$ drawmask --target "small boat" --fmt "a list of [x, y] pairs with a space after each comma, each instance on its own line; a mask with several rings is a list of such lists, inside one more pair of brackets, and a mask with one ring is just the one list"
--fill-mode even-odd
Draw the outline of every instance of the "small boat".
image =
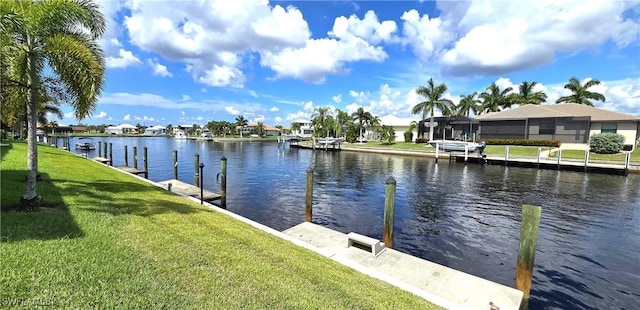
[[187, 137], [184, 132], [180, 131], [176, 133], [174, 137], [176, 139], [186, 139]]
[[465, 150], [469, 152], [473, 152], [478, 151], [481, 155], [485, 147], [486, 147], [486, 143], [483, 141], [479, 143], [462, 141], [448, 140], [433, 140], [428, 142], [432, 147], [437, 147], [441, 150], [451, 152], [455, 151], [460, 152], [464, 152]]
[[95, 145], [92, 138], [79, 138], [77, 143], [76, 144], [76, 149], [81, 150], [87, 151], [90, 150], [95, 150]]
[[326, 144], [330, 145], [339, 143], [343, 142], [343, 139], [341, 138], [327, 137], [325, 138], [320, 137], [316, 138], [316, 143], [321, 144]]

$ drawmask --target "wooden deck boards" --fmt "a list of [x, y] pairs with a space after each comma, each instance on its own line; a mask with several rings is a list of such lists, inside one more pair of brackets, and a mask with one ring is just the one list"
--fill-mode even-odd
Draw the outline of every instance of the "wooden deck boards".
[[93, 160], [104, 164], [108, 164], [112, 161], [110, 159], [103, 157], [98, 157], [100, 156], [91, 158]]
[[[157, 183], [163, 185], [163, 187], [168, 188], [168, 184], [170, 183], [172, 184], [171, 191], [196, 198], [200, 198], [201, 189], [195, 186], [175, 179], [163, 181]], [[203, 190], [203, 200], [207, 201], [221, 199], [221, 195], [207, 190]]]
[[144, 174], [145, 172], [146, 171], [142, 170], [132, 167], [126, 166], [118, 166], [114, 168], [133, 174]]

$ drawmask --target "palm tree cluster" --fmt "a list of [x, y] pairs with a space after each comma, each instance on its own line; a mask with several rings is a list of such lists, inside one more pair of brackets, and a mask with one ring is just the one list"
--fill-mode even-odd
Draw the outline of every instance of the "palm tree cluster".
[[[346, 112], [339, 109], [333, 110], [328, 107], [317, 107], [312, 115], [311, 124], [314, 130], [314, 135], [320, 137], [345, 137], [347, 141], [353, 142], [358, 141], [362, 141], [365, 139], [364, 135], [367, 128], [372, 129], [380, 127], [380, 118], [365, 110], [361, 107], [350, 115]], [[293, 131], [300, 129], [300, 123], [294, 123], [290, 126]]]
[[40, 199], [36, 189], [36, 183], [38, 174], [36, 128], [37, 118], [47, 106], [55, 106], [63, 101], [73, 107], [76, 118], [81, 119], [91, 115], [95, 108], [102, 89], [105, 67], [104, 55], [97, 42], [106, 30], [106, 21], [97, 4], [89, 0], [37, 1], [26, 0], [0, 1], [0, 82], [2, 93], [3, 122], [6, 113], [15, 119], [26, 119], [28, 151], [26, 191], [22, 198], [23, 208], [30, 210], [39, 205]]
[[[446, 84], [435, 85], [432, 78], [427, 82], [427, 86], [419, 86], [415, 92], [426, 100], [415, 105], [412, 110], [413, 115], [422, 113], [422, 120], [427, 119], [427, 111], [431, 116], [430, 126], [433, 125], [434, 109], [440, 110], [444, 116], [467, 116], [493, 112], [498, 112], [516, 105], [539, 104], [546, 102], [547, 96], [545, 92], [533, 90], [538, 82], [523, 81], [519, 86], [516, 93], [512, 87], [501, 88], [496, 83], [492, 83], [480, 95], [476, 92], [466, 95], [462, 95], [458, 105], [453, 104], [452, 100], [444, 98], [447, 88]], [[590, 80], [582, 84], [573, 76], [564, 87], [572, 92], [572, 95], [561, 97], [555, 103], [575, 103], [593, 106], [592, 100], [605, 101], [605, 97], [600, 93], [588, 91], [590, 87], [600, 84], [599, 80]], [[432, 140], [433, 126], [429, 132]]]

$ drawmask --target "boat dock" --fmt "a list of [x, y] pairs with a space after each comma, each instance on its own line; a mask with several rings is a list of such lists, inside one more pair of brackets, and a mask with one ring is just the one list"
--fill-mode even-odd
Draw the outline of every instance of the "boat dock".
[[287, 140], [291, 148], [296, 148], [316, 150], [329, 151], [341, 151], [341, 140], [325, 141], [318, 141], [314, 137], [310, 144], [308, 142], [301, 144], [299, 139], [292, 138]]
[[97, 156], [98, 157], [94, 157], [90, 159], [93, 160], [103, 164], [110, 165], [112, 161], [110, 158], [108, 158]]
[[343, 264], [374, 277], [411, 292], [447, 309], [488, 309], [515, 310], [519, 309], [523, 296], [522, 291], [459, 271], [388, 248], [383, 249], [377, 256], [370, 251], [354, 246], [348, 246], [350, 240], [349, 235], [308, 222], [286, 229], [283, 233], [308, 244], [321, 254]]
[[600, 162], [596, 163], [588, 161], [588, 157], [583, 160], [562, 160], [561, 156], [557, 159], [539, 158], [515, 158], [491, 156], [478, 157], [476, 156], [469, 156], [465, 159], [464, 154], [452, 153], [451, 158], [457, 162], [466, 162], [507, 166], [522, 167], [552, 170], [564, 170], [584, 172], [620, 175], [627, 176], [631, 170], [640, 172], [640, 166], [631, 166], [628, 158], [625, 164], [604, 163]]
[[[170, 191], [178, 193], [185, 196], [189, 196], [197, 199], [201, 199], [201, 188], [175, 179], [163, 181], [157, 183], [161, 185]], [[221, 199], [221, 195], [207, 190], [202, 189], [202, 200], [210, 202], [211, 201], [217, 200]]]

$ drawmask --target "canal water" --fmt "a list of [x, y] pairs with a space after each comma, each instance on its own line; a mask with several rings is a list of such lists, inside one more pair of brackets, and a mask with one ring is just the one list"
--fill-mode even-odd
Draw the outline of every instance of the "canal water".
[[[193, 156], [197, 152], [204, 166], [204, 188], [219, 192], [216, 176], [223, 156], [228, 159], [228, 210], [279, 230], [287, 229], [304, 221], [306, 170], [314, 169], [313, 222], [344, 233], [355, 232], [382, 239], [385, 182], [390, 175], [397, 180], [394, 249], [509, 286], [514, 287], [522, 204], [533, 201], [543, 206], [536, 255], [530, 305], [530, 309], [637, 309], [640, 301], [640, 175], [619, 176], [486, 165], [440, 162], [427, 158], [346, 152], [335, 153], [285, 148], [274, 143], [245, 142], [225, 143], [184, 140], [160, 137], [110, 137], [93, 139], [113, 144], [114, 165], [124, 164], [124, 144], [129, 148], [129, 164], [133, 166], [132, 147], [138, 147], [139, 167], [142, 167], [142, 147], [148, 147], [149, 178], [155, 182], [173, 178], [172, 150], [178, 150], [179, 179], [186, 182], [194, 182]], [[97, 151], [92, 151], [89, 156], [96, 156]]]

